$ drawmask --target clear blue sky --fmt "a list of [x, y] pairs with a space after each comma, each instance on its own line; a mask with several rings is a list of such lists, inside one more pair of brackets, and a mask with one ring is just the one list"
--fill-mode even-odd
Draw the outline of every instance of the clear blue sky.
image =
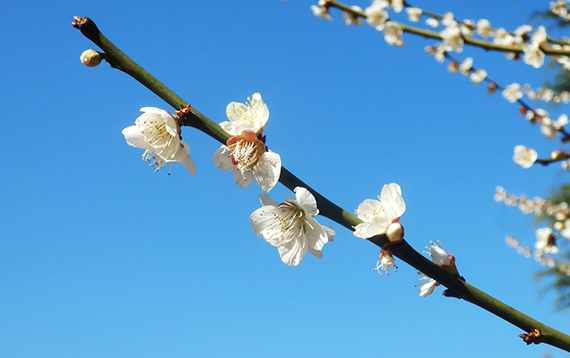
[[[416, 270], [400, 262], [398, 272], [382, 278], [373, 272], [379, 249], [324, 218], [317, 220], [338, 230], [334, 242], [325, 246], [321, 261], [309, 255], [297, 268], [282, 264], [275, 249], [253, 233], [247, 218], [258, 206], [259, 187], [237, 188], [229, 174], [217, 170], [210, 159], [219, 143], [188, 127], [182, 132], [199, 172], [194, 178], [177, 164], [169, 177], [165, 169], [156, 173], [140, 161], [141, 151], [127, 146], [120, 130], [132, 124], [143, 106], [169, 107], [125, 74], [106, 66], [87, 68], [78, 61], [82, 51], [94, 46], [70, 25], [73, 15], [92, 17], [106, 36], [187, 101], [216, 122], [225, 121], [225, 105], [260, 92], [269, 107], [268, 144], [280, 154], [286, 167], [333, 201], [352, 212], [365, 198], [375, 198], [385, 183], [399, 182], [408, 208], [402, 219], [408, 241], [419, 250], [438, 238], [457, 259], [458, 268], [468, 282], [528, 314], [569, 333], [568, 315], [551, 310], [552, 295], [538, 296], [543, 284], [531, 280], [540, 265], [521, 257], [503, 243], [509, 231], [531, 246], [535, 239], [532, 219], [492, 201], [495, 185], [502, 185], [511, 192], [544, 195], [567, 178], [557, 167], [522, 169], [512, 162], [513, 147], [520, 143], [537, 149], [543, 157], [558, 146], [525, 121], [499, 94], [491, 97], [459, 74], [451, 74], [422, 50], [430, 41], [405, 35], [405, 48], [389, 47], [375, 29], [344, 26], [337, 11], [333, 24], [314, 17], [308, 7], [314, 2], [291, 0], [157, 2], [153, 1], [6, 1], [0, 14], [4, 52], [0, 60], [3, 153], [0, 180], [0, 357], [440, 357], [539, 357], [548, 351], [556, 358], [566, 354], [547, 346], [525, 346], [518, 336], [521, 330], [464, 301], [441, 297], [441, 287], [428, 299], [418, 297]], [[548, 2], [499, 1], [483, 6], [480, 2], [420, 1], [414, 5], [438, 12], [452, 11], [460, 18], [488, 18], [492, 25], [512, 30], [527, 21], [532, 10], [547, 8]], [[502, 54], [467, 48], [459, 58], [470, 56], [499, 83], [527, 82], [538, 88], [543, 82], [545, 71], [505, 60]], [[288, 190], [278, 184], [269, 195], [280, 202]]]

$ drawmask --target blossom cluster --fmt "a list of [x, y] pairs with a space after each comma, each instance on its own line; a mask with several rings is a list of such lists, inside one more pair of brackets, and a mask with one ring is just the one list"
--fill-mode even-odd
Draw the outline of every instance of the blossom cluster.
[[570, 262], [561, 258], [557, 258], [546, 254], [555, 254], [559, 252], [558, 247], [554, 244], [555, 240], [551, 239], [554, 237], [547, 229], [551, 228], [543, 228], [537, 230], [536, 234], [537, 238], [534, 249], [528, 246], [521, 244], [519, 240], [515, 238], [512, 234], [508, 234], [505, 239], [506, 244], [514, 249], [525, 258], [533, 258], [541, 264], [550, 268], [554, 268], [555, 267], [568, 276], [570, 276]]
[[551, 12], [561, 18], [565, 21], [570, 21], [570, 12], [568, 8], [568, 5], [566, 0], [556, 0], [558, 1], [553, 2], [555, 1], [550, 2], [550, 6], [549, 8]]
[[[220, 127], [231, 136], [214, 154], [212, 159], [215, 166], [224, 171], [233, 172], [233, 178], [236, 184], [244, 189], [255, 181], [263, 191], [268, 192], [275, 186], [279, 179], [281, 170], [281, 160], [279, 155], [266, 148], [263, 132], [269, 117], [269, 110], [259, 93], [254, 93], [247, 103], [231, 102], [225, 110], [229, 121], [220, 123]], [[296, 187], [296, 199], [289, 198], [283, 203], [277, 203], [264, 194], [260, 196], [262, 207], [250, 215], [250, 223], [255, 233], [277, 248], [283, 262], [291, 266], [296, 266], [301, 262], [307, 251], [318, 258], [322, 257], [321, 248], [332, 239], [335, 233], [332, 228], [319, 224], [314, 217], [319, 213], [315, 198], [306, 188]], [[145, 149], [142, 161], [149, 162], [158, 170], [167, 163], [181, 162], [192, 175], [196, 174], [195, 166], [189, 155], [189, 147], [181, 138], [180, 120], [184, 114], [183, 110], [174, 115], [164, 110], [152, 107], [141, 108], [143, 114], [135, 120], [135, 125], [124, 128], [123, 133], [128, 144], [135, 147]]]

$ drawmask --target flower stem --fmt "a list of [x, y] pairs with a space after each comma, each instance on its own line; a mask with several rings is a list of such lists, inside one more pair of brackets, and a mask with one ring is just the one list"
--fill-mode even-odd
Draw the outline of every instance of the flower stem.
[[[528, 332], [534, 329], [538, 329], [543, 333], [539, 341], [549, 344], [570, 352], [570, 337], [539, 322], [504, 304], [437, 266], [416, 251], [407, 242], [403, 240], [393, 246], [394, 254], [404, 261], [458, 294], [464, 299], [479, 306]], [[82, 18], [76, 17], [74, 26], [104, 51], [111, 66], [123, 71], [131, 76], [176, 109], [187, 107], [187, 103], [141, 67], [109, 41], [89, 18]], [[291, 190], [298, 186], [306, 187], [316, 198], [320, 214], [351, 230], [362, 221], [343, 209], [320, 194], [282, 166], [279, 182]], [[189, 113], [183, 117], [184, 125], [191, 126], [198, 129], [224, 144], [230, 136], [218, 125], [192, 107]], [[382, 248], [388, 241], [385, 235], [378, 235], [367, 240]]]

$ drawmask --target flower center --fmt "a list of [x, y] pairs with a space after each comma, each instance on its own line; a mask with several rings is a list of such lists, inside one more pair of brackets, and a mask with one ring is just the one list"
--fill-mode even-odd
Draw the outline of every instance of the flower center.
[[152, 148], [147, 150], [142, 156], [148, 160], [156, 155], [166, 160], [173, 158], [179, 148], [179, 139], [177, 136], [173, 136], [167, 131], [165, 122], [160, 118], [156, 116], [145, 116], [139, 119], [144, 129], [144, 136], [145, 142]]
[[257, 163], [259, 159], [260, 155], [257, 143], [256, 142], [244, 139], [240, 139], [233, 147], [232, 158], [232, 162], [236, 165], [237, 169], [241, 171], [245, 171], [252, 170]]
[[279, 228], [282, 236], [282, 240], [281, 244], [283, 245], [295, 239], [298, 239], [305, 235], [308, 230], [315, 229], [306, 221], [306, 214], [302, 208], [301, 208], [295, 203], [287, 201], [278, 205], [277, 210], [274, 215], [274, 221], [272, 225], [275, 228]]

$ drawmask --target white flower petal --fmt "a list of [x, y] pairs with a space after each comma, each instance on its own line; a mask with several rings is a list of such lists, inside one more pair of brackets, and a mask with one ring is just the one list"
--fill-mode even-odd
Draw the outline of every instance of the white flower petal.
[[286, 264], [290, 266], [297, 266], [301, 262], [304, 257], [306, 253], [306, 249], [304, 246], [305, 243], [303, 239], [300, 238], [299, 240], [293, 240], [289, 242], [278, 247], [278, 250], [282, 261]]
[[305, 188], [301, 187], [296, 187], [294, 191], [295, 191], [296, 195], [296, 199], [299, 206], [301, 206], [306, 213], [311, 216], [316, 216], [319, 212], [317, 206], [316, 200], [312, 194]]
[[442, 247], [434, 245], [430, 246], [430, 251], [433, 263], [437, 265], [438, 266], [446, 265], [447, 266], [451, 265], [451, 260], [448, 254]]
[[232, 171], [236, 169], [230, 157], [232, 153], [231, 149], [224, 145], [217, 149], [212, 158], [215, 166], [223, 171]]
[[380, 200], [383, 207], [388, 208], [393, 212], [395, 216], [393, 219], [400, 217], [404, 213], [406, 208], [405, 203], [403, 199], [401, 189], [399, 185], [395, 183], [393, 183], [384, 186], [381, 193]]
[[233, 178], [237, 185], [241, 187], [242, 188], [246, 188], [250, 186], [254, 181], [254, 179], [253, 175], [251, 171], [247, 171], [241, 172], [239, 170], [235, 170], [233, 173]]
[[148, 149], [149, 145], [145, 142], [144, 137], [144, 133], [138, 126], [134, 125], [125, 128], [122, 132], [128, 144], [131, 146], [143, 149]]
[[277, 201], [273, 200], [266, 194], [261, 194], [257, 197], [259, 197], [260, 201], [263, 206], [272, 206], [276, 207], [280, 204]]
[[196, 174], [196, 169], [194, 164], [190, 156], [189, 155], [189, 146], [184, 141], [180, 141], [180, 148], [172, 159], [167, 161], [168, 162], [174, 161], [175, 162], [179, 162], [184, 165], [185, 168], [189, 171], [191, 175], [195, 176]]
[[256, 181], [260, 187], [263, 191], [268, 192], [275, 186], [279, 179], [281, 171], [281, 160], [279, 154], [272, 152], [266, 152], [260, 156], [256, 165], [253, 169], [253, 175]]
[[426, 297], [432, 294], [435, 289], [439, 284], [433, 279], [429, 279], [429, 281], [424, 284], [420, 287], [420, 296], [425, 297]]

